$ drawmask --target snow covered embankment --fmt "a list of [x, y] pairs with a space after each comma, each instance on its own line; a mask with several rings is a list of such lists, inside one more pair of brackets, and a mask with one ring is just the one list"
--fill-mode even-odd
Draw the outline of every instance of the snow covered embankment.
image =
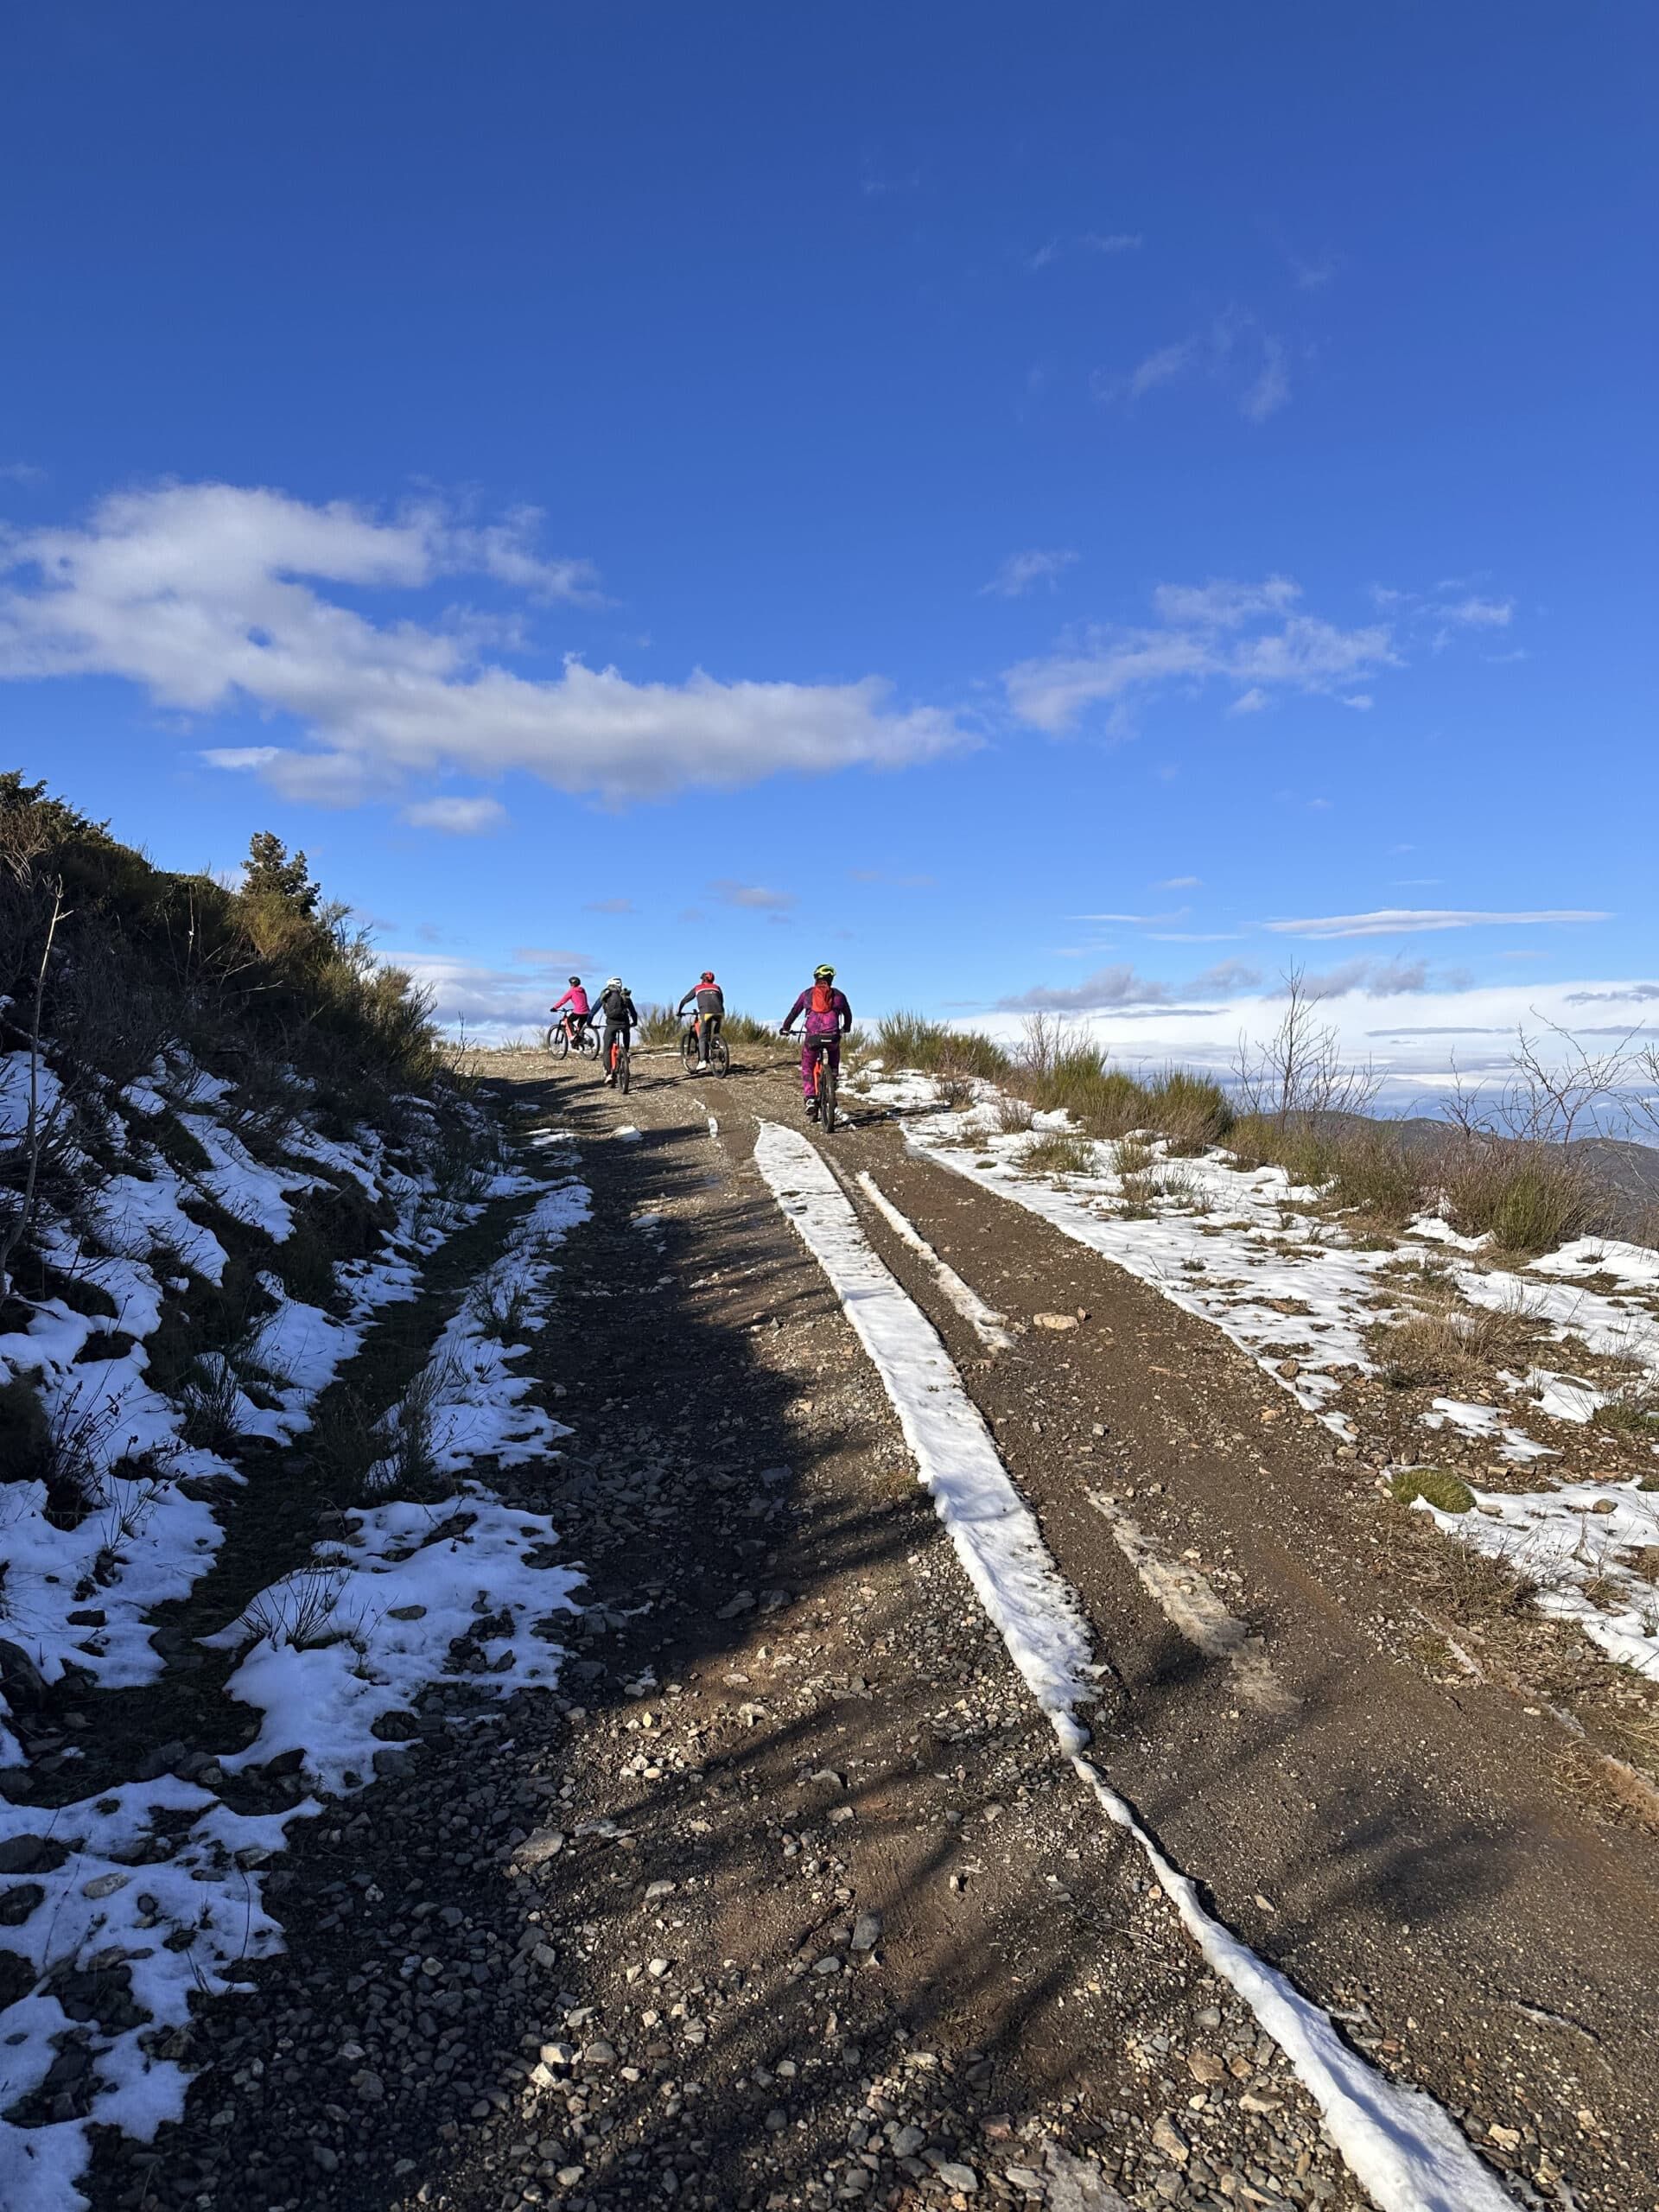
[[1513, 2201], [1478, 2159], [1447, 2114], [1428, 2095], [1389, 2083], [1343, 2041], [1331, 2019], [1204, 1910], [1192, 1879], [1175, 1870], [1084, 1750], [1087, 1738], [1075, 1715], [1094, 1698], [1090, 1632], [935, 1332], [868, 1246], [853, 1211], [817, 1151], [797, 1132], [763, 1122], [755, 1149], [756, 1166], [830, 1281], [880, 1375], [945, 1527], [985, 1608], [1082, 1779], [1111, 1821], [1132, 1837], [1211, 1967], [1240, 1993], [1314, 2097], [1348, 2165], [1383, 2212], [1513, 2212]]
[[[297, 1127], [287, 1132], [292, 1167], [262, 1165], [206, 1111], [191, 1115], [219, 1198], [280, 1243], [293, 1228], [285, 1201], [318, 1181], [300, 1161], [316, 1159], [391, 1205], [395, 1219], [377, 1257], [335, 1268], [344, 1316], [289, 1297], [276, 1273], [262, 1276], [264, 1312], [223, 1377], [228, 1428], [285, 1440], [304, 1429], [315, 1402], [387, 1301], [416, 1296], [424, 1261], [492, 1198], [531, 1198], [500, 1257], [471, 1285], [422, 1379], [390, 1421], [382, 1488], [413, 1464], [406, 1427], [415, 1403], [424, 1474], [448, 1476], [453, 1493], [441, 1507], [391, 1497], [349, 1517], [347, 1537], [266, 1591], [210, 1643], [249, 1650], [228, 1687], [267, 1715], [257, 1743], [221, 1768], [262, 1764], [285, 1749], [303, 1749], [315, 1787], [355, 1789], [404, 1752], [375, 1737], [375, 1723], [459, 1667], [473, 1692], [493, 1697], [554, 1679], [559, 1656], [548, 1634], [578, 1578], [548, 1558], [557, 1535], [544, 1517], [514, 1512], [466, 1471], [479, 1457], [505, 1463], [538, 1455], [560, 1433], [511, 1367], [542, 1321], [556, 1244], [588, 1210], [584, 1190], [511, 1172], [474, 1176], [463, 1196], [440, 1197], [429, 1176], [392, 1166], [372, 1132], [343, 1147]], [[73, 2212], [92, 2124], [116, 2126], [143, 2141], [181, 2112], [188, 2079], [167, 2047], [190, 2018], [191, 1996], [233, 1987], [239, 1963], [281, 1948], [281, 1930], [262, 1904], [260, 1868], [284, 1847], [287, 1824], [321, 1809], [315, 1796], [276, 1816], [238, 1815], [200, 1783], [167, 1775], [48, 1810], [0, 1802], [0, 1872], [12, 1877], [3, 1947], [23, 1960], [34, 1986], [0, 2017], [0, 2159], [9, 2212]], [[126, 1257], [71, 1247], [67, 1227], [48, 1230], [60, 1274], [70, 1261], [112, 1301], [125, 1348], [91, 1366], [75, 1357], [99, 1324], [60, 1298], [40, 1302], [28, 1328], [0, 1341], [0, 1356], [49, 1408], [81, 1421], [86, 1446], [76, 1471], [93, 1503], [80, 1520], [54, 1507], [43, 1482], [12, 1484], [5, 1495], [8, 1621], [28, 1636], [27, 1663], [47, 1682], [76, 1667], [96, 1686], [143, 1683], [162, 1672], [145, 1617], [163, 1599], [185, 1594], [210, 1563], [223, 1532], [208, 1503], [178, 1485], [206, 1472], [242, 1484], [231, 1459], [188, 1443], [190, 1408], [149, 1388], [144, 1344], [190, 1275], [218, 1284], [229, 1262], [224, 1247], [183, 1210], [191, 1181], [152, 1147], [136, 1148], [133, 1175], [107, 1181], [96, 1198], [99, 1242], [126, 1241]], [[159, 1224], [184, 1275], [155, 1264]], [[143, 1478], [121, 1473], [141, 1442], [148, 1462]], [[16, 1768], [24, 1745], [8, 1729], [0, 1747]], [[193, 1100], [213, 1093], [211, 1079], [191, 1074]]]

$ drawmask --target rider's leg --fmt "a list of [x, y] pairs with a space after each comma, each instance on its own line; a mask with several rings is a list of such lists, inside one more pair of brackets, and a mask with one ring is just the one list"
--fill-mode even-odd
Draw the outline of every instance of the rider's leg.
[[816, 1043], [814, 1039], [808, 1038], [803, 1041], [801, 1065], [802, 1084], [804, 1101], [810, 1105], [816, 1103], [815, 1073]]
[[720, 1033], [721, 1016], [712, 1014], [702, 1018], [699, 1026], [699, 1068], [705, 1071], [709, 1067], [712, 1044]]

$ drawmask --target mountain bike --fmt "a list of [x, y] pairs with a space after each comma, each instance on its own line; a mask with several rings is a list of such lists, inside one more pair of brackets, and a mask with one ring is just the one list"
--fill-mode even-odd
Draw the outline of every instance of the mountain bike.
[[[686, 1073], [695, 1074], [702, 1058], [700, 1018], [694, 1015], [682, 1039], [682, 1053]], [[706, 1056], [710, 1071], [722, 1078], [729, 1073], [729, 1053], [723, 1037], [717, 1031], [709, 1040]]]
[[628, 1094], [631, 1084], [631, 1057], [630, 1047], [625, 1033], [620, 1033], [612, 1044], [608, 1072], [613, 1076], [616, 1088], [624, 1096]]
[[838, 1077], [829, 1048], [839, 1040], [832, 1034], [811, 1037], [806, 1040], [812, 1052], [812, 1074], [813, 1093], [817, 1103], [819, 1124], [826, 1134], [834, 1132], [836, 1123]]
[[563, 1060], [574, 1052], [578, 1057], [597, 1059], [600, 1052], [600, 1039], [596, 1030], [590, 1021], [583, 1020], [572, 1030], [572, 1025], [567, 1020], [560, 1023], [550, 1033], [550, 1048], [555, 1057]]

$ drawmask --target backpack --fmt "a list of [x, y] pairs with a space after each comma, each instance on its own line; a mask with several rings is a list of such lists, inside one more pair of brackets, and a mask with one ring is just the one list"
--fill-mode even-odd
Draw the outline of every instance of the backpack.
[[810, 1013], [819, 1017], [835, 1014], [837, 1011], [835, 1003], [836, 995], [835, 987], [831, 982], [815, 982], [811, 988], [810, 1005]]

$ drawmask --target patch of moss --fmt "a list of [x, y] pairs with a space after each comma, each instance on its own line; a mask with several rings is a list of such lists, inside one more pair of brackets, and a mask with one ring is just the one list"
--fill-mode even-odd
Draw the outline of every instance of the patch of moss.
[[1396, 1503], [1408, 1507], [1421, 1497], [1440, 1510], [1450, 1514], [1461, 1514], [1472, 1510], [1475, 1502], [1471, 1490], [1459, 1477], [1448, 1470], [1435, 1468], [1400, 1469], [1391, 1479], [1390, 1491]]

